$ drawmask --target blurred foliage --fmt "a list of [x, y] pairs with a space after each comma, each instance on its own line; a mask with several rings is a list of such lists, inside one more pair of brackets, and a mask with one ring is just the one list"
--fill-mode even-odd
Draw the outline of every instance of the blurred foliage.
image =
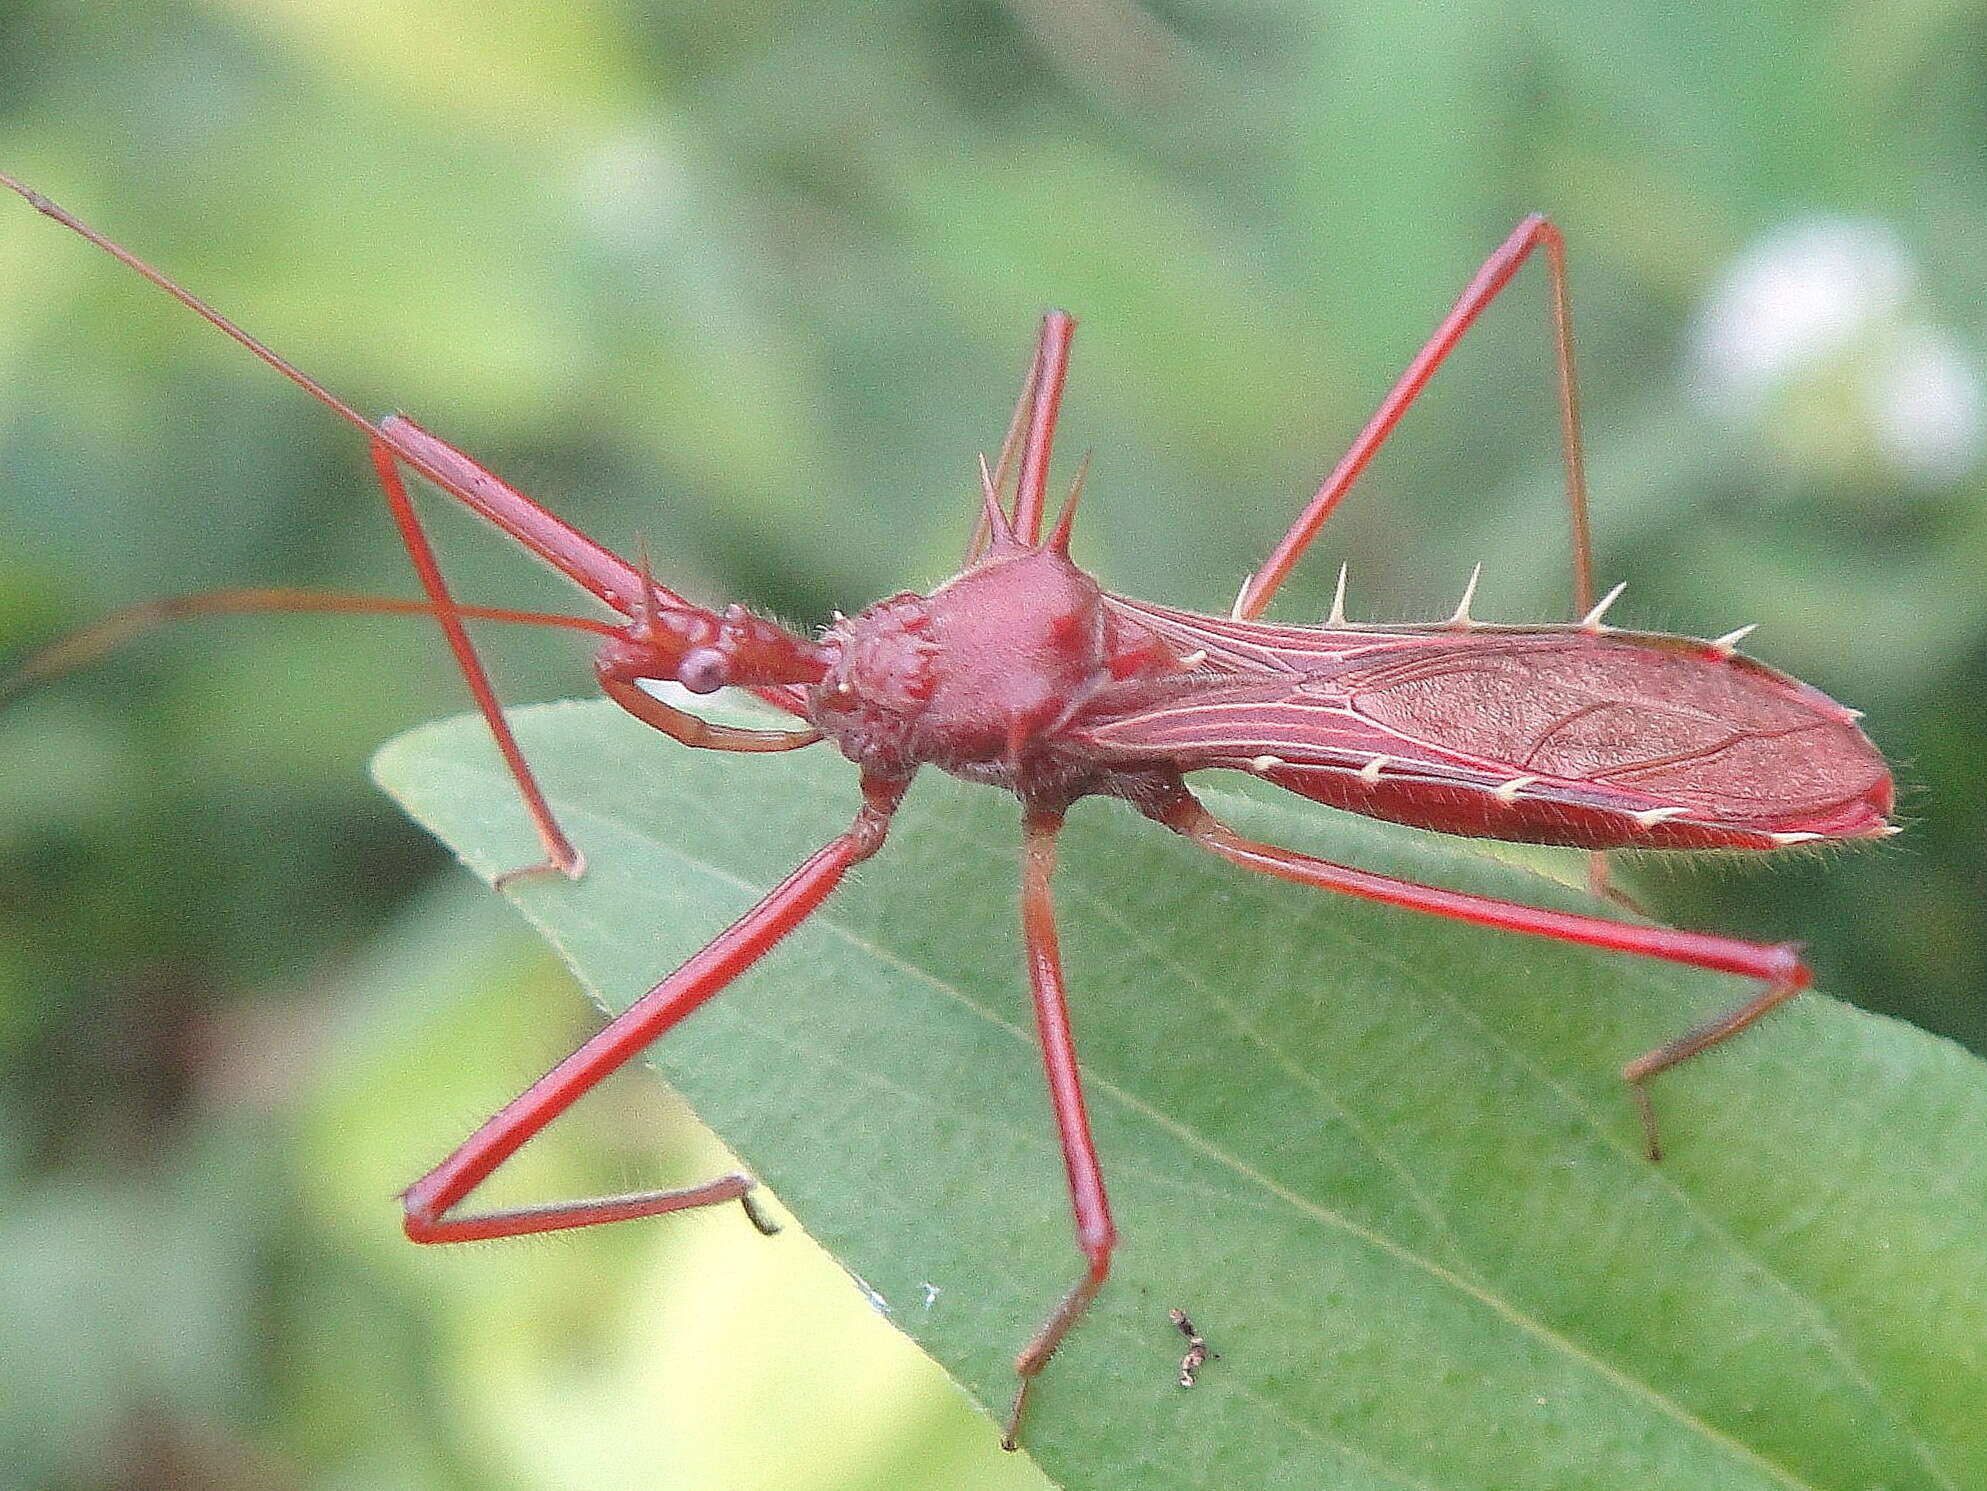
[[[1700, 319], [1743, 254], [1816, 216], [1882, 223], [1913, 266], [1905, 317], [1977, 359], [1987, 234], [1987, 5], [1593, 4], [860, 3], [321, 0], [0, 3], [0, 162], [171, 269], [363, 408], [406, 408], [616, 547], [644, 539], [672, 584], [809, 622], [951, 570], [971, 513], [973, 449], [997, 439], [1039, 309], [1062, 303], [1081, 316], [1065, 446], [1097, 448], [1079, 554], [1116, 588], [1220, 608], [1489, 248], [1530, 208], [1553, 211], [1571, 241], [1602, 578], [1631, 581], [1621, 620], [1710, 634], [1760, 620], [1752, 651], [1857, 704], [1899, 767], [1910, 834], [1879, 850], [1769, 866], [1720, 861], [1629, 871], [1673, 920], [1807, 942], [1831, 990], [1987, 1049], [1979, 744], [1987, 725], [1987, 476], [1973, 463], [1930, 481], [1880, 439], [1863, 338], [1815, 354], [1756, 402], [1703, 384]], [[1032, 1483], [912, 1356], [851, 1369], [867, 1310], [845, 1285], [764, 1280], [765, 1254], [697, 1223], [437, 1256], [399, 1243], [392, 1193], [585, 1029], [588, 1013], [500, 915], [437, 877], [442, 859], [364, 780], [372, 745], [463, 700], [442, 648], [412, 623], [293, 619], [188, 625], [0, 715], [0, 1381], [0, 1474], [38, 1486], [988, 1486]], [[167, 301], [17, 203], [0, 222], [0, 649], [12, 656], [127, 600], [248, 580], [409, 590], [354, 437]], [[1479, 615], [1563, 615], [1566, 591], [1542, 291], [1529, 270], [1442, 373], [1278, 605], [1285, 616], [1322, 615], [1336, 559], [1351, 560], [1355, 617], [1443, 614], [1474, 559], [1487, 560]], [[698, 1170], [691, 1130], [636, 1081], [576, 1113], [520, 1185], [550, 1195], [608, 1175]], [[434, 522], [460, 593], [510, 605], [570, 605], [562, 587], [450, 512]], [[565, 637], [492, 637], [508, 698], [584, 692], [584, 655]]]

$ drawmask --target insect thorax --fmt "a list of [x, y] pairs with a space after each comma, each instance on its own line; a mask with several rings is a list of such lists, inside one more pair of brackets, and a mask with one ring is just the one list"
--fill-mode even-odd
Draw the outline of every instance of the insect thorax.
[[1001, 546], [927, 596], [896, 595], [832, 627], [822, 640], [836, 658], [811, 700], [816, 723], [857, 765], [894, 776], [926, 763], [967, 779], [1004, 786], [1030, 797], [1069, 798], [1105, 788], [1089, 782], [1096, 770], [1065, 758], [1055, 747], [1056, 731], [1094, 690], [1111, 681], [1112, 642], [1101, 589], [1089, 575], [1054, 550]]

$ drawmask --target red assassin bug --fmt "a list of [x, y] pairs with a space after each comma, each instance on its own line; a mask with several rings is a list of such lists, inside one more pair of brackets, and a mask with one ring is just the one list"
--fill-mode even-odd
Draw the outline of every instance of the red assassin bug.
[[[153, 281], [361, 431], [428, 598], [422, 602], [293, 591], [228, 591], [167, 602], [96, 628], [28, 669], [41, 677], [162, 616], [251, 609], [432, 613], [446, 633], [546, 850], [535, 870], [583, 870], [512, 737], [461, 623], [479, 618], [597, 633], [596, 676], [616, 704], [690, 747], [779, 752], [830, 740], [860, 768], [862, 801], [853, 822], [728, 928], [484, 1125], [404, 1194], [406, 1232], [430, 1244], [546, 1232], [738, 1200], [761, 1230], [748, 1176], [734, 1173], [696, 1187], [470, 1214], [457, 1210], [482, 1181], [571, 1103], [731, 982], [820, 906], [851, 866], [878, 852], [912, 776], [923, 764], [1015, 792], [1023, 807], [1022, 921], [1041, 1046], [1072, 1197], [1083, 1271], [1023, 1349], [1004, 1443], [1015, 1446], [1030, 1386], [1106, 1280], [1117, 1236], [1089, 1127], [1059, 959], [1051, 880], [1064, 811], [1083, 795], [1110, 795], [1235, 864], [1285, 879], [1445, 917], [1738, 975], [1764, 985], [1750, 1000], [1627, 1064], [1652, 1159], [1660, 1155], [1647, 1080], [1748, 1027], [1809, 983], [1795, 949], [1526, 906], [1373, 874], [1240, 837], [1210, 815], [1182, 779], [1205, 767], [1241, 770], [1328, 805], [1450, 833], [1589, 848], [1752, 849], [1889, 835], [1890, 775], [1848, 708], [1734, 651], [1743, 632], [1709, 641], [1612, 629], [1602, 618], [1618, 591], [1593, 605], [1562, 237], [1545, 217], [1528, 217], [1489, 259], [1224, 618], [1108, 594], [1068, 554], [1081, 477], [1043, 541], [1050, 452], [1075, 322], [1050, 312], [996, 467], [981, 466], [983, 515], [964, 570], [927, 595], [897, 594], [806, 639], [735, 606], [718, 613], [692, 603], [582, 535], [404, 416], [369, 421], [190, 293], [38, 194], [0, 175], [25, 200]], [[1462, 603], [1446, 622], [1384, 626], [1347, 622], [1343, 586], [1323, 626], [1268, 624], [1257, 618], [1340, 499], [1474, 319], [1542, 245], [1552, 286], [1580, 621], [1568, 625], [1486, 626]], [[406, 495], [399, 468], [417, 471], [613, 609], [616, 622], [462, 605], [450, 596]], [[643, 689], [658, 680], [698, 693], [743, 686], [799, 721], [793, 730], [751, 730], [703, 721]], [[1015, 451], [1020, 460], [1011, 510], [1002, 497]]]

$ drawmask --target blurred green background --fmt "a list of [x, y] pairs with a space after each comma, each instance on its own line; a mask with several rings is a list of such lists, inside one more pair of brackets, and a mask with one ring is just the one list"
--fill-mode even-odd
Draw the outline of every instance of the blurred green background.
[[[1526, 210], [1550, 210], [1570, 239], [1602, 582], [1630, 581], [1618, 621], [1707, 635], [1762, 622], [1748, 649], [1859, 706], [1899, 768], [1906, 836], [1877, 850], [1789, 861], [1630, 865], [1626, 878], [1678, 922], [1808, 944], [1826, 989], [1987, 1050], [1979, 741], [1987, 737], [1987, 494], [1979, 357], [1987, 208], [1987, 4], [1247, 3], [1009, 0], [1005, 4], [245, 0], [135, 6], [0, 3], [0, 162], [171, 270], [365, 409], [405, 408], [624, 553], [644, 539], [670, 584], [807, 623], [949, 573], [968, 530], [974, 450], [996, 442], [1041, 308], [1080, 316], [1064, 449], [1096, 448], [1078, 555], [1116, 589], [1221, 609], [1484, 255]], [[590, 1028], [591, 1015], [543, 951], [368, 786], [365, 759], [392, 732], [466, 702], [440, 643], [415, 622], [283, 618], [190, 625], [12, 705], [0, 735], [0, 1486], [1023, 1488], [1043, 1484], [800, 1238], [762, 1244], [729, 1214], [536, 1243], [434, 1252], [400, 1241], [394, 1193]], [[354, 436], [134, 278], [13, 201], [0, 201], [0, 658], [14, 657], [121, 602], [247, 581], [413, 591]], [[1543, 285], [1529, 270], [1445, 369], [1277, 605], [1284, 617], [1320, 616], [1345, 558], [1355, 619], [1445, 615], [1473, 561], [1486, 561], [1479, 616], [1549, 620], [1569, 605]], [[722, 1157], [654, 1081], [616, 1081], [521, 1161], [512, 1195], [565, 1195], [707, 1174]], [[493, 604], [570, 606], [560, 584], [450, 512], [434, 521], [459, 595]], [[569, 637], [490, 637], [506, 698], [586, 693], [585, 649]]]

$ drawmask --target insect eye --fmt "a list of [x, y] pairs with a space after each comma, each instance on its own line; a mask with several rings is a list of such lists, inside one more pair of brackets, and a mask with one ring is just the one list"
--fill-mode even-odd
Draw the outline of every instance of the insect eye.
[[729, 665], [725, 656], [716, 649], [701, 646], [686, 653], [676, 669], [677, 681], [693, 693], [708, 694], [724, 687], [729, 683]]

